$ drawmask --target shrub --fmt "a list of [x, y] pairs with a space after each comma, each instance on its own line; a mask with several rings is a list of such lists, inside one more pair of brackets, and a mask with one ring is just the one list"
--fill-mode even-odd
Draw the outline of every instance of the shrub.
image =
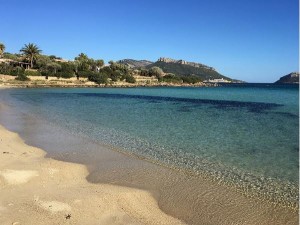
[[2, 58], [9, 59], [13, 59], [11, 60], [18, 61], [20, 57], [20, 55], [18, 54], [14, 54], [6, 52], [4, 52]]
[[122, 72], [118, 70], [111, 72], [109, 77], [110, 77], [112, 81], [118, 81], [122, 76]]
[[78, 71], [78, 75], [79, 77], [83, 77], [87, 78], [95, 72], [89, 71]]
[[131, 83], [135, 83], [136, 81], [136, 79], [131, 75], [127, 75], [125, 78], [126, 82]]
[[17, 66], [13, 68], [11, 72], [11, 75], [18, 76], [24, 74], [25, 69], [19, 66]]
[[202, 81], [203, 80], [199, 77], [194, 75], [189, 75], [191, 76], [182, 76], [181, 79], [182, 79], [184, 83], [190, 83], [194, 84]]
[[33, 70], [25, 70], [24, 74], [27, 76], [41, 76], [41, 73], [39, 71]]
[[164, 73], [162, 69], [158, 67], [152, 67], [148, 72], [150, 76], [157, 76], [155, 77], [160, 78]]
[[110, 62], [110, 66], [109, 66], [112, 71], [116, 71], [118, 70], [122, 72], [123, 73], [127, 74], [129, 71], [128, 65], [127, 67], [126, 65], [112, 62], [111, 64]]
[[[17, 76], [19, 72], [19, 69], [17, 69], [11, 65], [6, 63], [1, 63], [0, 66], [0, 74], [4, 74], [9, 75]], [[21, 68], [20, 66], [19, 68]]]
[[76, 69], [76, 67], [74, 63], [70, 62], [65, 62], [61, 63], [52, 63], [53, 66], [53, 64], [56, 65], [56, 69], [57, 69], [63, 72], [74, 73], [74, 72]]
[[41, 75], [46, 77], [46, 79], [49, 79], [47, 78], [53, 74], [47, 70], [40, 70]]
[[23, 68], [19, 66], [14, 67], [10, 65], [5, 63], [1, 63], [0, 66], [0, 74], [10, 75], [15, 76], [17, 76], [21, 74], [24, 74], [24, 68]]
[[140, 71], [140, 75], [143, 76], [147, 76], [147, 77], [151, 76], [149, 73], [149, 71], [145, 69], [141, 69]]
[[19, 74], [15, 79], [15, 80], [24, 81], [29, 81], [30, 79], [23, 73]]
[[72, 72], [73, 73], [62, 71], [56, 73], [56, 77], [58, 78], [62, 77], [63, 78], [70, 78], [74, 77], [74, 73]]
[[111, 77], [113, 73], [113, 71], [110, 67], [106, 66], [108, 67], [104, 67], [100, 69], [101, 74], [105, 74], [109, 77]]
[[90, 75], [88, 77], [89, 80], [94, 82], [98, 84], [107, 84], [108, 82], [108, 76], [105, 74], [93, 72], [90, 72]]
[[179, 83], [183, 82], [182, 81], [182, 79], [180, 77], [170, 73], [171, 74], [167, 74], [166, 76], [159, 78], [159, 81], [162, 82]]

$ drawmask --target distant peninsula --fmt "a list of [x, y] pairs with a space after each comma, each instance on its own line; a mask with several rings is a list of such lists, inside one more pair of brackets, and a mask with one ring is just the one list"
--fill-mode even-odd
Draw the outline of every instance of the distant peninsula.
[[274, 83], [279, 84], [299, 84], [299, 72], [293, 72], [288, 74], [284, 76], [283, 76], [278, 80]]
[[165, 79], [176, 81], [175, 80], [179, 77], [184, 80], [188, 80], [192, 78], [196, 80], [198, 79], [204, 82], [219, 83], [223, 83], [234, 82], [235, 80], [225, 76], [216, 71], [216, 69], [210, 66], [205, 65], [201, 63], [191, 62], [181, 59], [177, 60], [172, 58], [160, 57], [156, 62], [152, 62], [147, 60], [142, 60], [124, 59], [117, 62], [127, 66], [134, 69], [139, 69], [143, 70], [148, 69], [148, 70], [154, 67], [160, 68], [164, 73], [168, 75]]

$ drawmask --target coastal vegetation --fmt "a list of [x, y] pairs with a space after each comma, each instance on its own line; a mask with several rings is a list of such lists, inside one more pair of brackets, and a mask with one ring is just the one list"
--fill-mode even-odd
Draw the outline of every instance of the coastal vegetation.
[[19, 51], [24, 54], [25, 59], [29, 61], [30, 63], [30, 67], [33, 68], [33, 61], [37, 59], [38, 55], [42, 52], [37, 45], [36, 45], [32, 43], [28, 43], [30, 44], [25, 44], [25, 46]]
[[0, 56], [1, 58], [3, 54], [5, 49], [5, 45], [2, 43], [0, 43]]
[[82, 78], [86, 79], [97, 84], [109, 84], [124, 83], [133, 84], [137, 82], [143, 80], [144, 84], [147, 85], [155, 83], [180, 85], [185, 84], [195, 84], [203, 82], [207, 78], [227, 78], [221, 75], [214, 70], [207, 67], [205, 72], [202, 68], [197, 68], [190, 65], [183, 65], [176, 63], [169, 63], [161, 61], [153, 62], [145, 60], [131, 60], [129, 59], [117, 61], [110, 61], [106, 65], [103, 59], [94, 59], [83, 53], [78, 54], [73, 60], [66, 60], [54, 55], [48, 55], [42, 54], [42, 50], [35, 44], [31, 43], [26, 44], [21, 48], [19, 53], [13, 53], [5, 52], [5, 45], [0, 42], [0, 74], [16, 76], [16, 80], [23, 81], [29, 80], [27, 77], [42, 76], [47, 80], [51, 77], [62, 78], [66, 79], [73, 78], [79, 80]]

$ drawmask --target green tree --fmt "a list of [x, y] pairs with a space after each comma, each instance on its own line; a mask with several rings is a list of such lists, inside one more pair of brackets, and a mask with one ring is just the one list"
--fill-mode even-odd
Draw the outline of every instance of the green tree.
[[43, 55], [38, 55], [35, 61], [36, 65], [36, 67], [38, 67], [40, 69], [46, 69], [47, 65], [47, 64], [52, 63], [52, 59], [51, 61], [50, 57]]
[[58, 69], [60, 70], [57, 74], [57, 76], [65, 78], [69, 78], [73, 77], [76, 71], [76, 68], [74, 63], [70, 62], [62, 62], [64, 63], [59, 63], [60, 68], [56, 68], [58, 71]]
[[33, 68], [33, 65], [34, 59], [35, 61], [42, 51], [43, 50], [40, 50], [38, 46], [32, 43], [28, 43], [30, 44], [25, 44], [25, 46], [20, 50], [30, 62], [31, 68]]
[[78, 66], [77, 69], [79, 71], [85, 71], [89, 70], [90, 65], [91, 63], [91, 61], [86, 54], [82, 53], [80, 53], [76, 58], [75, 56], [75, 61], [76, 61]]
[[149, 75], [149, 71], [146, 69], [141, 69], [140, 72], [141, 77], [142, 76], [152, 76], [150, 75]]
[[57, 72], [57, 71], [61, 69], [61, 65], [57, 63], [53, 62], [51, 62], [47, 64], [46, 67], [48, 71], [55, 75]]
[[95, 61], [97, 66], [102, 67], [104, 64], [104, 60], [100, 59], [101, 60], [97, 60]]
[[75, 56], [75, 60], [82, 61], [87, 61], [89, 59], [87, 55], [83, 53], [80, 53], [76, 58]]
[[101, 67], [103, 67], [104, 63], [105, 62], [101, 59], [99, 60], [94, 60], [93, 63], [93, 69], [95, 72], [99, 72]]
[[0, 43], [0, 58], [1, 58], [5, 50], [5, 45], [2, 43]]
[[52, 60], [59, 59], [63, 59], [60, 57], [58, 57], [54, 55], [51, 55], [48, 57]]
[[135, 83], [136, 81], [136, 79], [131, 75], [126, 75], [125, 77], [125, 81], [129, 83]]
[[158, 67], [152, 67], [151, 69], [150, 67], [149, 74], [151, 76], [157, 76], [155, 77], [160, 78], [164, 73], [162, 69]]
[[107, 84], [108, 82], [108, 78], [106, 74], [100, 73], [90, 72], [90, 75], [88, 77], [89, 80], [94, 82], [98, 84]]
[[24, 73], [25, 69], [19, 66], [15, 66], [17, 67], [14, 67], [12, 71], [12, 75], [17, 76], [24, 75]]
[[123, 74], [129, 74], [129, 69], [127, 65], [116, 63], [112, 61], [109, 62], [110, 64], [109, 68], [110, 67], [112, 71], [119, 71]]
[[15, 80], [24, 81], [28, 81], [31, 79], [27, 77], [24, 73], [21, 73], [18, 75], [17, 76], [15, 79]]
[[14, 54], [6, 52], [5, 51], [2, 55], [3, 58], [7, 59], [11, 59], [15, 61], [20, 61], [21, 55], [19, 54]]

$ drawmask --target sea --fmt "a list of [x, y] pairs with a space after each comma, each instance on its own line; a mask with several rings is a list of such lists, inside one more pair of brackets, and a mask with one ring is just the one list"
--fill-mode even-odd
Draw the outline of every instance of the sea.
[[[205, 176], [225, 184], [236, 187], [242, 191], [275, 202], [281, 202], [289, 206], [298, 207], [299, 157], [299, 85], [252, 84], [224, 84], [218, 87], [149, 87], [127, 88], [26, 88], [0, 89], [0, 110], [0, 121], [8, 126], [8, 117], [4, 115], [4, 108], [10, 109], [10, 120], [17, 120], [22, 114], [47, 123], [61, 130], [66, 134], [80, 137], [98, 144], [111, 147], [112, 151], [116, 150], [130, 156], [179, 171], [186, 171], [194, 176]], [[36, 130], [32, 125], [27, 124], [27, 129]], [[60, 135], [49, 132], [47, 136]], [[81, 151], [74, 146], [74, 151]]]

